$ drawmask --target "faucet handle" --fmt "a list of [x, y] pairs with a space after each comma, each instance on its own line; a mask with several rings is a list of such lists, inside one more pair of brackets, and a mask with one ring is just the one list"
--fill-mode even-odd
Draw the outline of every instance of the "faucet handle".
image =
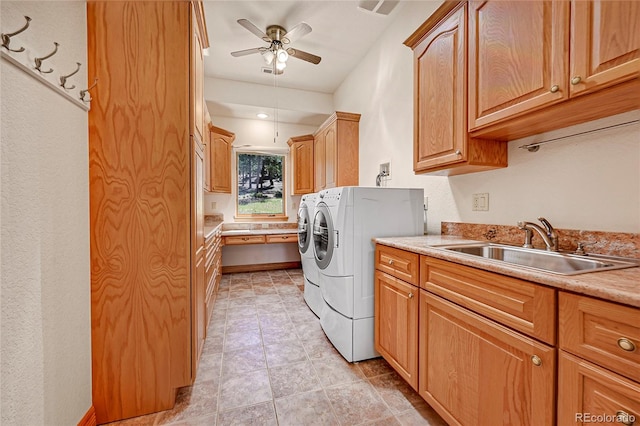
[[584, 249], [585, 246], [590, 246], [598, 243], [597, 242], [597, 241], [589, 243], [579, 242], [577, 243], [577, 247], [574, 253], [574, 254], [579, 255], [586, 255], [586, 253]]

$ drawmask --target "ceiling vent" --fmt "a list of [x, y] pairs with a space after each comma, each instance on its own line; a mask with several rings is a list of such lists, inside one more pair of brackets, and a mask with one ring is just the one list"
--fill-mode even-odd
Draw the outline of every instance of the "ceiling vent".
[[400, 1], [384, 0], [362, 0], [357, 4], [359, 9], [383, 15], [388, 15], [395, 7]]

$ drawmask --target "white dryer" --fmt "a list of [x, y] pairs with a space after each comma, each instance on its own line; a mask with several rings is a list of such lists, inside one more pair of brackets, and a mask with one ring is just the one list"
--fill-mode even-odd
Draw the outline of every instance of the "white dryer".
[[342, 355], [350, 362], [358, 361], [379, 356], [374, 348], [374, 250], [373, 237], [406, 236], [423, 235], [423, 189], [364, 187], [340, 187], [321, 191], [318, 196], [313, 224], [313, 239], [315, 260], [319, 270], [319, 283], [324, 303], [320, 316], [321, 325], [327, 336]]
[[324, 302], [323, 301], [318, 282], [319, 280], [318, 266], [316, 264], [313, 250], [312, 225], [317, 197], [318, 193], [311, 193], [302, 196], [297, 215], [298, 231], [298, 246], [301, 258], [303, 273], [305, 279], [304, 288], [304, 298], [307, 304], [314, 314], [319, 317]]

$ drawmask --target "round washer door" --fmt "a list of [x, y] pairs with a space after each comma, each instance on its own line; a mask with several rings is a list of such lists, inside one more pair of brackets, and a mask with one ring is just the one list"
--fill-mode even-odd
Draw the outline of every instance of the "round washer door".
[[306, 253], [310, 246], [312, 238], [312, 228], [311, 219], [309, 216], [308, 207], [305, 205], [298, 210], [298, 245], [300, 253]]
[[314, 252], [316, 263], [320, 269], [325, 269], [331, 261], [335, 243], [334, 231], [330, 213], [326, 204], [322, 202], [316, 206], [316, 211], [313, 223], [313, 232]]

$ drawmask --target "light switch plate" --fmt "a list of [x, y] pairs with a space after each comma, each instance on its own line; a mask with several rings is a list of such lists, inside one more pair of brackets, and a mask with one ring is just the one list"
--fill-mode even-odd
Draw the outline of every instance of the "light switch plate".
[[488, 211], [489, 209], [489, 193], [480, 193], [476, 194], [473, 194], [473, 199], [472, 210], [475, 211]]

